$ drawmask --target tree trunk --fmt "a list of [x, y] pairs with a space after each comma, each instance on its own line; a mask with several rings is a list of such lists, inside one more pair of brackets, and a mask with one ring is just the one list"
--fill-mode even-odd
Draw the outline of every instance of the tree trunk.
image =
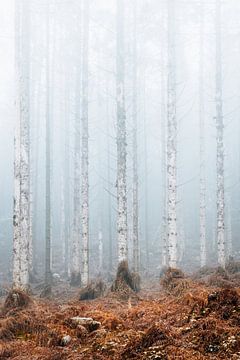
[[139, 272], [139, 220], [138, 213], [139, 215], [138, 192], [138, 144], [137, 137], [138, 125], [137, 102], [137, 4], [136, 0], [135, 0], [133, 5], [134, 7], [134, 22], [133, 45], [133, 111], [132, 115], [133, 121], [133, 164], [132, 163], [133, 169], [133, 215], [132, 213], [133, 221], [133, 268], [135, 272]]
[[168, 128], [167, 151], [167, 176], [168, 198], [168, 241], [169, 263], [170, 267], [177, 267], [177, 212], [176, 208], [177, 198], [177, 148], [177, 130], [176, 107], [176, 82], [175, 65], [176, 67], [175, 58], [175, 0], [169, 0], [168, 3]]
[[207, 251], [206, 248], [206, 190], [205, 167], [205, 121], [204, 117], [205, 111], [204, 103], [205, 105], [204, 96], [204, 42], [204, 4], [201, 4], [200, 33], [200, 45], [199, 68], [199, 117], [200, 139], [200, 200], [200, 212], [199, 216], [200, 224], [200, 263], [201, 267], [205, 266], [206, 264]]
[[224, 139], [223, 141], [224, 133], [223, 113], [222, 106], [222, 68], [221, 51], [222, 53], [221, 44], [221, 4], [220, 0], [216, 0], [216, 119], [217, 141], [217, 233], [218, 255], [218, 263], [223, 267], [225, 267], [225, 221], [224, 217], [225, 215], [225, 207], [224, 184]]
[[124, 82], [124, 57], [124, 0], [117, 0], [117, 40], [116, 69], [117, 73], [116, 77], [117, 97], [117, 225], [118, 247], [118, 259], [119, 263], [127, 259], [128, 255], [127, 230], [127, 195], [126, 172], [126, 160], [127, 156], [126, 145], [126, 118], [125, 105]]
[[82, 285], [87, 286], [89, 279], [89, 168], [88, 170], [89, 164], [88, 141], [89, 136], [88, 131], [88, 68], [89, 38], [89, 0], [84, 0], [84, 5], [83, 36], [83, 62], [82, 85], [82, 170], [82, 214]]
[[45, 232], [45, 239], [46, 243], [45, 256], [45, 281], [46, 285], [50, 286], [52, 281], [51, 264], [52, 253], [51, 242], [51, 127], [50, 104], [50, 2], [47, 6], [46, 21], [46, 180], [45, 178], [46, 184], [46, 210], [45, 217], [46, 215]]
[[[80, 271], [81, 257], [80, 243], [81, 227], [81, 171], [80, 166], [81, 162], [80, 143], [81, 137], [80, 135], [81, 131], [80, 108], [81, 86], [81, 57], [79, 57], [79, 64], [76, 68], [76, 72], [75, 76], [76, 78], [75, 101], [75, 107], [76, 105], [75, 113], [74, 136], [74, 188], [73, 211], [73, 236], [71, 250], [71, 284], [75, 286], [80, 285], [81, 279]], [[80, 38], [80, 43], [79, 48], [81, 54], [81, 30], [81, 26], [79, 26]], [[81, 14], [82, 7], [80, 2], [79, 7], [79, 13]]]
[[17, 96], [17, 121], [15, 131], [14, 185], [14, 217], [13, 221], [14, 227], [13, 250], [13, 287], [25, 290], [27, 290], [29, 283], [29, 262], [30, 222], [30, 183], [29, 179], [30, 171], [30, 162], [29, 125], [29, 68], [28, 70], [29, 43], [28, 39], [29, 33], [29, 6], [28, 1], [24, 0], [15, 0], [16, 22], [15, 34], [16, 38], [16, 79], [18, 87]]

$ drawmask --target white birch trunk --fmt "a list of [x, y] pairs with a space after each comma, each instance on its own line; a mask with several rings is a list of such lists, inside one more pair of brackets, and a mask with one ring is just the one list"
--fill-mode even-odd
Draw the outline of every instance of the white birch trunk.
[[83, 36], [83, 63], [82, 86], [82, 170], [81, 178], [82, 180], [82, 210], [82, 223], [81, 221], [82, 229], [82, 285], [87, 286], [89, 279], [89, 167], [88, 140], [89, 136], [88, 131], [88, 68], [89, 32], [89, 0], [84, 0], [84, 5]]
[[216, 119], [217, 141], [217, 233], [218, 255], [218, 264], [225, 268], [226, 255], [225, 257], [225, 218], [224, 220], [225, 212], [224, 180], [224, 125], [223, 121], [222, 98], [222, 68], [221, 51], [222, 53], [221, 44], [221, 4], [220, 0], [216, 0], [216, 100]]
[[80, 166], [81, 162], [81, 154], [80, 150], [81, 136], [81, 127], [80, 110], [81, 100], [80, 102], [81, 94], [81, 80], [82, 72], [81, 65], [82, 43], [82, 1], [79, 1], [79, 5], [78, 12], [81, 22], [78, 28], [79, 34], [79, 51], [80, 55], [78, 59], [79, 64], [76, 68], [76, 72], [75, 76], [76, 80], [75, 99], [76, 110], [75, 111], [74, 136], [74, 187], [73, 210], [73, 228], [71, 250], [71, 271], [71, 284], [75, 286], [80, 285], [81, 281], [81, 276], [80, 272], [81, 264], [81, 249], [80, 245], [81, 227], [81, 170]]
[[99, 272], [101, 275], [103, 268], [103, 234], [101, 229], [99, 229], [98, 234], [98, 242], [99, 258]]
[[[162, 43], [161, 60], [161, 129], [162, 161], [162, 220], [161, 233], [162, 255], [162, 266], [167, 267], [169, 262], [168, 249], [167, 223], [167, 164], [167, 146], [166, 137], [167, 133], [166, 128], [167, 123], [166, 122], [166, 77], [165, 73], [166, 69], [166, 63], [165, 48], [164, 43]], [[162, 19], [163, 25], [162, 29], [164, 29], [164, 18], [165, 14], [163, 13]]]
[[64, 176], [62, 172], [61, 177], [61, 202], [60, 204], [61, 208], [60, 227], [61, 249], [62, 247], [62, 265], [64, 269], [64, 266], [66, 261], [65, 256], [66, 256], [65, 249], [65, 220], [66, 222], [65, 215], [65, 209], [64, 188]]
[[168, 3], [168, 127], [167, 150], [167, 177], [168, 199], [168, 241], [169, 263], [169, 267], [177, 267], [177, 213], [176, 209], [177, 199], [177, 132], [176, 105], [176, 82], [175, 65], [176, 67], [175, 58], [175, 0], [169, 0]]
[[[113, 251], [112, 230], [112, 209], [111, 188], [111, 159], [110, 152], [111, 154], [110, 137], [110, 123], [109, 102], [109, 97], [107, 97], [106, 102], [107, 125], [107, 171], [108, 193], [108, 243], [108, 247], [109, 251], [108, 255], [109, 257], [108, 266], [109, 274], [111, 274], [113, 266]], [[106, 93], [109, 94], [109, 84], [107, 80], [106, 85]]]
[[81, 259], [80, 254], [80, 245], [81, 223], [81, 172], [80, 165], [81, 161], [80, 146], [80, 132], [81, 132], [79, 107], [80, 91], [80, 76], [79, 71], [76, 71], [76, 91], [75, 95], [76, 107], [75, 119], [74, 130], [75, 137], [74, 142], [74, 188], [73, 211], [73, 234], [71, 250], [71, 285], [80, 285], [80, 263]]
[[199, 68], [199, 117], [200, 139], [200, 200], [200, 212], [199, 216], [200, 224], [200, 263], [201, 267], [205, 266], [207, 258], [206, 241], [206, 190], [205, 167], [205, 124], [204, 113], [205, 115], [204, 106], [205, 103], [204, 98], [204, 88], [203, 84], [204, 78], [204, 25], [204, 4], [201, 4], [200, 33], [200, 45]]
[[124, 4], [123, 0], [117, 0], [117, 62], [116, 66], [117, 74], [116, 84], [117, 88], [117, 225], [118, 247], [118, 259], [119, 263], [124, 260], [127, 260], [128, 255], [127, 232], [127, 195], [126, 172], [126, 159], [127, 155], [126, 148], [126, 117], [125, 106], [124, 83]]
[[139, 272], [139, 222], [138, 215], [139, 211], [138, 196], [138, 145], [137, 136], [138, 126], [137, 103], [137, 13], [136, 15], [137, 9], [137, 4], [136, 0], [135, 0], [133, 5], [134, 7], [134, 24], [133, 47], [133, 115], [132, 113], [133, 119], [133, 165], [133, 206], [132, 210], [133, 226], [132, 232], [133, 244], [133, 268], [135, 272]]
[[147, 273], [149, 270], [149, 261], [150, 263], [149, 256], [149, 229], [148, 225], [149, 221], [149, 212], [148, 191], [148, 183], [149, 185], [148, 176], [148, 154], [147, 129], [146, 108], [146, 73], [144, 73], [143, 86], [143, 115], [144, 125], [143, 123], [144, 131], [144, 170], [145, 174], [144, 189], [144, 196], [145, 200], [144, 205], [144, 230], [146, 258], [146, 267]]
[[17, 110], [17, 119], [15, 133], [14, 185], [14, 221], [13, 256], [13, 287], [18, 289], [27, 290], [29, 283], [29, 264], [30, 218], [30, 196], [29, 192], [30, 190], [29, 171], [30, 159], [29, 152], [30, 148], [29, 139], [29, 84], [28, 86], [29, 76], [26, 61], [28, 57], [28, 20], [29, 10], [27, 1], [24, 0], [20, 1], [15, 1], [16, 21], [16, 27], [15, 31], [16, 41], [16, 66], [17, 98], [16, 102]]
[[69, 275], [69, 248], [70, 226], [70, 178], [69, 180], [70, 174], [70, 158], [69, 154], [70, 140], [70, 127], [69, 106], [68, 108], [69, 100], [69, 88], [66, 92], [65, 115], [65, 139], [64, 162], [65, 162], [64, 167], [65, 174], [64, 181], [64, 210], [65, 214], [64, 219], [64, 256], [65, 260], [64, 265], [64, 272], [67, 279]]
[[229, 195], [228, 201], [227, 218], [227, 252], [228, 260], [232, 257], [233, 253], [232, 252], [233, 248], [232, 239], [232, 226], [231, 209], [231, 204], [230, 197]]
[[45, 219], [45, 255], [45, 281], [46, 285], [50, 285], [52, 281], [51, 264], [52, 255], [51, 232], [51, 127], [50, 104], [50, 2], [47, 6], [46, 23], [46, 161], [46, 180], [45, 178], [46, 186], [46, 195], [45, 202], [46, 200]]

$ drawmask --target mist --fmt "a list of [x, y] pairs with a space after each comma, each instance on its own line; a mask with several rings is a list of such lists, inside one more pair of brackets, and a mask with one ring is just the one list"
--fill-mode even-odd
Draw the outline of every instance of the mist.
[[[79, 272], [82, 272], [82, 251], [87, 251], [89, 278], [106, 277], [115, 272], [121, 257], [128, 259], [130, 267], [137, 267], [141, 276], [157, 276], [168, 261], [164, 260], [169, 242], [169, 180], [169, 123], [172, 110], [176, 127], [173, 141], [176, 153], [176, 235], [173, 241], [176, 248], [175, 265], [189, 272], [201, 267], [200, 188], [201, 171], [204, 171], [205, 265], [217, 265], [219, 261], [219, 214], [217, 208], [218, 201], [224, 201], [223, 228], [224, 263], [230, 257], [239, 258], [239, 202], [238, 198], [240, 158], [239, 147], [239, 85], [238, 66], [240, 58], [239, 35], [240, 4], [233, 0], [221, 4], [220, 28], [216, 28], [216, 4], [212, 2], [180, 1], [170, 5], [171, 1], [125, 1], [119, 18], [116, 1], [90, 1], [87, 18], [85, 5], [78, 1], [42, 1], [32, 0], [16, 9], [13, 1], [0, 1], [0, 41], [1, 45], [0, 88], [1, 97], [0, 106], [0, 181], [1, 187], [0, 198], [1, 282], [10, 281], [12, 268], [14, 190], [14, 127], [19, 115], [18, 94], [24, 87], [25, 94], [20, 96], [27, 98], [29, 129], [29, 182], [30, 220], [32, 232], [33, 269], [40, 276], [44, 276], [46, 255], [46, 227], [50, 225], [49, 240], [51, 251], [50, 269], [52, 273], [71, 276], [73, 252], [79, 252]], [[221, 86], [222, 128], [224, 183], [217, 185], [217, 148], [216, 105], [218, 91], [217, 86]], [[121, 149], [126, 152], [125, 195], [118, 188], [121, 157], [117, 144], [117, 137], [122, 135], [119, 129], [117, 106], [124, 106], [125, 146]], [[126, 195], [124, 213], [127, 228], [123, 237], [126, 249], [124, 255], [119, 256], [119, 197]], [[87, 234], [85, 246], [83, 239], [83, 201], [87, 201]], [[120, 104], [116, 81], [122, 81], [124, 105]], [[49, 146], [47, 155], [46, 122], [50, 124]], [[88, 183], [88, 197], [84, 195], [83, 175]], [[223, 186], [224, 198], [218, 199], [219, 186]], [[49, 173], [49, 195], [46, 189], [47, 170]], [[83, 148], [88, 152], [87, 159], [82, 156]], [[19, 10], [20, 24], [15, 25]], [[169, 99], [169, 94], [173, 89], [174, 99]], [[215, 82], [221, 70], [221, 81]], [[169, 12], [174, 6], [174, 14]], [[47, 157], [50, 162], [46, 168]], [[46, 215], [47, 205], [50, 213]]]

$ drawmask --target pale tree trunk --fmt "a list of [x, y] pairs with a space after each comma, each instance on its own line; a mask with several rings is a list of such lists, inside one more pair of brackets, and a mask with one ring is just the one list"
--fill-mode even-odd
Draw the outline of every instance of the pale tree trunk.
[[65, 250], [65, 221], [66, 223], [65, 214], [65, 209], [64, 188], [64, 175], [62, 171], [61, 178], [61, 200], [60, 205], [61, 209], [60, 226], [60, 231], [61, 247], [62, 251], [61, 252], [62, 262], [61, 267], [62, 265], [64, 269], [65, 261], [66, 263], [65, 255], [66, 257]]
[[[162, 149], [161, 147], [162, 157], [162, 216], [161, 236], [162, 252], [162, 266], [167, 267], [169, 262], [168, 251], [168, 246], [167, 225], [167, 165], [167, 149], [166, 134], [167, 136], [166, 125], [167, 125], [166, 120], [166, 77], [165, 73], [166, 71], [166, 60], [164, 43], [162, 38], [161, 63], [161, 141]], [[163, 23], [162, 30], [163, 31], [165, 23], [164, 22], [164, 14], [163, 12], [162, 23]]]
[[146, 72], [144, 72], [143, 79], [143, 126], [144, 140], [143, 138], [144, 146], [144, 175], [145, 173], [144, 182], [144, 235], [145, 244], [146, 258], [146, 267], [147, 273], [149, 270], [149, 261], [150, 263], [149, 256], [149, 225], [148, 227], [149, 219], [149, 212], [148, 191], [148, 154], [147, 129], [146, 108]]
[[232, 225], [231, 208], [231, 200], [229, 195], [228, 199], [227, 216], [227, 252], [228, 260], [232, 257], [233, 253], [232, 252], [233, 248], [232, 239]]
[[216, 0], [216, 99], [216, 119], [217, 141], [217, 233], [218, 255], [218, 261], [219, 265], [225, 267], [225, 263], [226, 259], [225, 254], [225, 220], [224, 218], [225, 212], [224, 179], [224, 125], [223, 121], [222, 98], [222, 68], [221, 51], [222, 53], [221, 44], [221, 0]]
[[169, 0], [168, 3], [168, 127], [167, 150], [167, 171], [168, 205], [168, 241], [169, 263], [169, 267], [177, 267], [177, 212], [176, 208], [177, 202], [177, 130], [176, 107], [176, 79], [175, 68], [176, 64], [175, 57], [175, 0]]
[[28, 65], [29, 45], [28, 41], [29, 29], [29, 2], [24, 0], [20, 1], [15, 1], [16, 21], [15, 35], [16, 37], [16, 68], [17, 94], [17, 121], [15, 131], [15, 148], [14, 171], [14, 217], [13, 221], [14, 225], [13, 252], [13, 287], [25, 290], [27, 290], [29, 283], [29, 266], [30, 218], [30, 189], [29, 172], [30, 162], [29, 125], [29, 76]]
[[80, 108], [79, 104], [80, 94], [81, 93], [80, 88], [80, 66], [78, 66], [76, 73], [76, 88], [75, 95], [76, 109], [75, 116], [74, 133], [75, 137], [74, 142], [74, 188], [73, 211], [73, 236], [71, 250], [71, 284], [75, 286], [80, 285], [81, 278], [80, 271], [81, 253], [80, 246], [81, 224], [81, 172], [80, 165], [81, 161], [80, 146], [81, 121], [80, 120]]
[[137, 4], [136, 0], [135, 0], [133, 5], [134, 7], [134, 24], [133, 47], [133, 115], [132, 113], [133, 121], [133, 166], [133, 207], [132, 212], [133, 212], [132, 216], [133, 220], [133, 234], [132, 232], [133, 240], [133, 268], [135, 272], [139, 272], [139, 218], [138, 213], [139, 215], [138, 190], [138, 144], [137, 137], [138, 125], [137, 102], [137, 13], [136, 15], [137, 9]]
[[[168, 246], [167, 225], [167, 194], [166, 190], [167, 186], [167, 180], [166, 176], [167, 170], [166, 165], [167, 161], [166, 154], [166, 129], [165, 112], [165, 108], [164, 95], [162, 95], [162, 100], [163, 102], [161, 114], [162, 114], [162, 128], [161, 126], [162, 132], [162, 169], [163, 191], [163, 200], [162, 204], [163, 208], [162, 213], [162, 223], [161, 238], [162, 236], [161, 242], [163, 247], [162, 262], [163, 267], [164, 267], [168, 266], [169, 259], [168, 252]], [[162, 84], [164, 80], [165, 79], [162, 79]], [[162, 88], [162, 92], [164, 92], [163, 90]]]
[[98, 242], [99, 258], [99, 269], [98, 269], [100, 274], [102, 273], [103, 267], [103, 234], [101, 229], [101, 225], [98, 232]]
[[37, 252], [38, 236], [39, 238], [38, 229], [38, 225], [39, 193], [39, 161], [40, 156], [39, 152], [40, 124], [40, 114], [41, 104], [39, 99], [41, 91], [42, 78], [44, 75], [44, 60], [42, 59], [39, 65], [41, 70], [40, 70], [36, 81], [35, 98], [35, 109], [34, 113], [35, 125], [35, 134], [34, 134], [36, 141], [35, 140], [34, 159], [34, 168], [35, 168], [33, 177], [32, 182], [34, 182], [33, 191], [33, 218], [32, 223], [33, 249], [34, 247], [33, 256], [33, 273], [36, 274], [38, 269], [39, 261]]
[[70, 227], [70, 158], [69, 154], [70, 150], [70, 126], [69, 105], [68, 107], [69, 101], [69, 91], [66, 91], [66, 100], [65, 106], [66, 104], [65, 113], [65, 135], [64, 166], [64, 170], [65, 174], [64, 181], [64, 206], [65, 210], [64, 225], [64, 262], [64, 270], [66, 278], [69, 276], [69, 249]]
[[50, 286], [52, 281], [51, 264], [52, 253], [51, 242], [51, 127], [50, 104], [50, 3], [47, 4], [46, 23], [46, 161], [46, 176], [45, 180], [46, 184], [46, 195], [45, 202], [46, 206], [45, 213], [45, 247], [45, 281], [46, 285]]
[[201, 4], [200, 33], [200, 45], [199, 68], [199, 117], [200, 139], [200, 195], [200, 212], [199, 216], [200, 224], [200, 263], [201, 267], [205, 266], [207, 258], [206, 241], [206, 190], [205, 167], [205, 122], [204, 115], [205, 117], [204, 85], [203, 87], [204, 81], [204, 4]]
[[124, 0], [117, 0], [117, 48], [116, 61], [117, 59], [116, 68], [117, 106], [117, 225], [118, 247], [118, 259], [119, 263], [127, 259], [128, 255], [127, 230], [127, 195], [126, 172], [126, 160], [127, 156], [126, 145], [126, 115], [125, 106], [124, 83], [124, 57]]
[[83, 52], [82, 95], [82, 162], [82, 171], [81, 175], [82, 183], [82, 187], [81, 191], [82, 197], [82, 215], [82, 223], [81, 221], [82, 229], [82, 285], [85, 286], [88, 284], [89, 280], [89, 159], [88, 140], [89, 136], [88, 121], [88, 68], [89, 38], [89, 0], [84, 0], [84, 4], [83, 35]]
[[107, 171], [108, 193], [108, 244], [108, 251], [109, 249], [108, 257], [109, 255], [108, 266], [109, 274], [111, 274], [113, 266], [113, 252], [112, 231], [112, 210], [111, 189], [111, 158], [110, 153], [111, 155], [110, 136], [110, 123], [109, 102], [109, 85], [107, 81], [106, 83], [106, 89], [107, 97], [106, 102], [107, 124]]

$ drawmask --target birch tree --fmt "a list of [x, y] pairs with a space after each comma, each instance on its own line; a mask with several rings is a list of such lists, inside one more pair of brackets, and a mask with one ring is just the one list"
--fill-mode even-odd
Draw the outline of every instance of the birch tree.
[[116, 75], [117, 109], [117, 185], [117, 227], [118, 249], [118, 259], [119, 263], [124, 260], [127, 260], [128, 253], [127, 232], [127, 195], [126, 172], [126, 160], [127, 156], [126, 143], [126, 116], [125, 105], [124, 82], [124, 43], [124, 0], [117, 0], [117, 43], [116, 66]]
[[204, 5], [202, 2], [200, 5], [200, 45], [199, 68], [199, 118], [200, 140], [200, 219], [200, 261], [201, 267], [206, 266], [206, 255], [207, 257], [206, 248], [206, 190], [205, 167], [205, 121], [204, 117], [205, 111], [204, 103], [205, 105], [204, 96], [204, 70], [203, 66], [204, 62]]
[[168, 3], [168, 101], [168, 115], [167, 113], [168, 118], [167, 151], [167, 180], [168, 214], [167, 218], [168, 224], [168, 241], [169, 263], [170, 267], [177, 267], [177, 211], [176, 209], [177, 201], [177, 132], [176, 103], [176, 82], [175, 65], [176, 67], [175, 58], [175, 0], [169, 0]]
[[221, 0], [216, 0], [216, 23], [215, 27], [216, 33], [216, 94], [215, 98], [216, 104], [216, 127], [217, 137], [216, 135], [217, 143], [217, 234], [218, 256], [218, 261], [219, 265], [225, 267], [225, 263], [226, 259], [225, 254], [225, 223], [224, 219], [225, 213], [225, 207], [224, 184], [224, 124], [223, 119], [222, 96], [222, 62], [221, 58], [222, 54], [221, 37]]
[[81, 191], [82, 197], [82, 238], [82, 285], [85, 286], [88, 284], [89, 278], [89, 171], [88, 167], [89, 163], [88, 142], [89, 135], [88, 130], [88, 69], [89, 41], [89, 0], [84, 0], [84, 5], [83, 36], [83, 47], [82, 88], [82, 156], [82, 167], [81, 171], [82, 187]]
[[[162, 224], [161, 234], [162, 252], [162, 266], [164, 267], [168, 266], [168, 248], [167, 225], [167, 165], [167, 144], [166, 137], [167, 133], [166, 128], [167, 124], [166, 119], [166, 89], [167, 85], [166, 66], [165, 38], [162, 34], [161, 40], [162, 38], [161, 53], [161, 127], [162, 163]], [[166, 15], [162, 8], [162, 33], [164, 32], [164, 28]]]
[[138, 191], [138, 148], [137, 133], [138, 129], [137, 102], [137, 4], [136, 0], [134, 0], [133, 6], [134, 10], [134, 17], [133, 40], [133, 111], [132, 115], [133, 121], [133, 165], [132, 163], [133, 169], [133, 209], [132, 207], [133, 231], [132, 235], [133, 237], [133, 268], [135, 272], [139, 272], [139, 216], [138, 218], [139, 211], [138, 206], [139, 208]]
[[[80, 285], [81, 279], [80, 269], [81, 263], [80, 237], [81, 235], [81, 168], [80, 170], [81, 158], [80, 146], [81, 138], [81, 129], [80, 108], [79, 104], [81, 91], [81, 73], [80, 69], [81, 63], [81, 57], [78, 57], [79, 64], [76, 67], [75, 78], [76, 76], [75, 101], [76, 105], [75, 112], [74, 135], [74, 188], [73, 211], [73, 237], [71, 251], [71, 284], [75, 286]], [[80, 40], [82, 35], [81, 30], [81, 26], [77, 26], [80, 33]], [[82, 2], [80, 2], [79, 7], [79, 13], [81, 13], [81, 8]], [[81, 52], [81, 46], [78, 47], [80, 54]]]
[[65, 137], [64, 164], [64, 170], [65, 174], [64, 181], [64, 209], [65, 211], [64, 218], [64, 268], [65, 276], [68, 277], [69, 273], [69, 259], [70, 261], [69, 252], [69, 248], [70, 226], [70, 186], [69, 182], [70, 172], [70, 158], [69, 154], [70, 142], [70, 125], [69, 108], [68, 103], [69, 105], [69, 91], [66, 91], [66, 98], [65, 121]]
[[46, 203], [45, 216], [45, 271], [45, 282], [47, 286], [50, 286], [52, 281], [51, 266], [51, 250], [52, 252], [51, 245], [51, 127], [50, 104], [50, 3], [47, 3], [46, 14], [46, 155], [46, 176], [45, 180], [46, 184], [45, 205]]
[[25, 0], [17, 0], [15, 3], [15, 28], [16, 46], [15, 50], [17, 93], [17, 117], [15, 131], [15, 138], [14, 142], [15, 146], [14, 171], [14, 210], [13, 223], [14, 227], [13, 244], [13, 287], [18, 289], [27, 290], [29, 283], [29, 254], [30, 232], [30, 181], [29, 177], [30, 173], [30, 163], [29, 124], [29, 71], [28, 67], [29, 45], [29, 3]]

